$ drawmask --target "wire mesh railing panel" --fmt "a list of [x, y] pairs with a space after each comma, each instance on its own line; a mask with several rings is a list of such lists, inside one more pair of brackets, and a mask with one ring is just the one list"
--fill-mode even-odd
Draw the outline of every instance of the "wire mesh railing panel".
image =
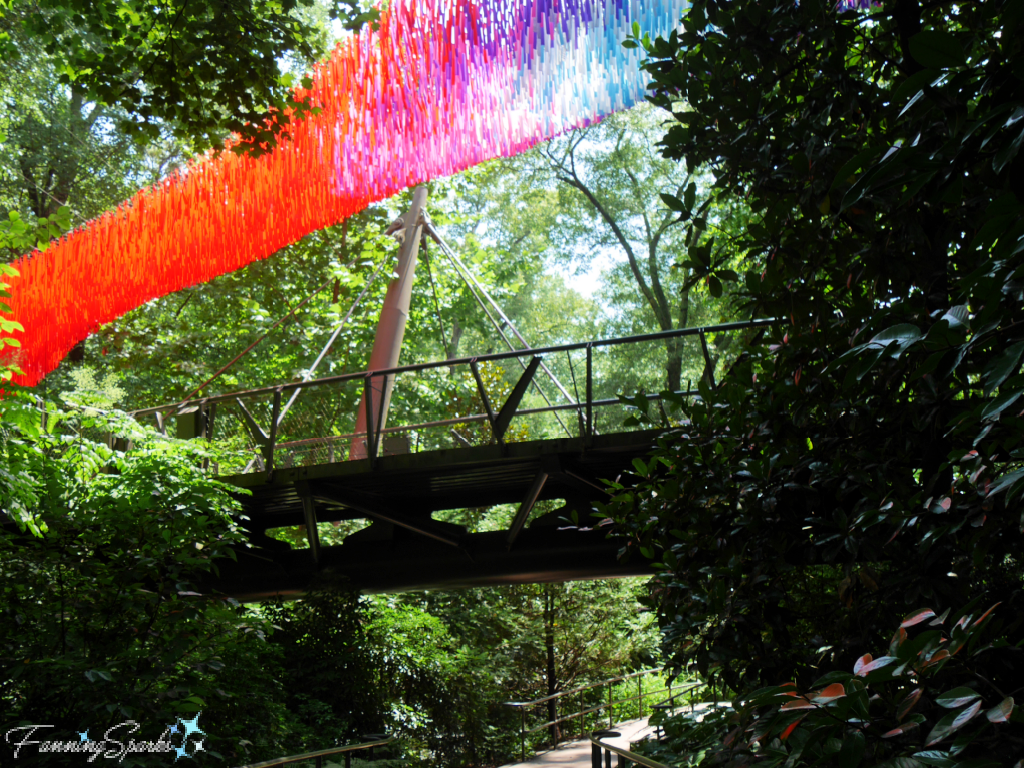
[[275, 466], [284, 468], [332, 463], [347, 460], [356, 423], [356, 416], [362, 395], [362, 389], [358, 382], [312, 384], [294, 390], [282, 396], [282, 403], [275, 444]]
[[[254, 409], [258, 414], [263, 410], [254, 404], [244, 405], [234, 401], [227, 401], [217, 404], [213, 412], [212, 427], [209, 432], [209, 437], [216, 446], [220, 454], [217, 467], [218, 474], [231, 475], [264, 470], [263, 444], [257, 440], [245, 417], [243, 407], [251, 413]], [[262, 422], [264, 431], [269, 425], [269, 416]]]

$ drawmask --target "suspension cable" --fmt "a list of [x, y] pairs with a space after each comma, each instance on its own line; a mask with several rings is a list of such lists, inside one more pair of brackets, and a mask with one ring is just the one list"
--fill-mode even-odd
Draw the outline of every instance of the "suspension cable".
[[424, 256], [424, 262], [431, 288], [441, 338], [441, 342], [445, 352], [446, 359], [451, 359], [451, 354], [449, 349], [442, 315], [437, 292], [431, 269], [427, 243], [427, 239], [423, 238], [421, 242]]
[[[355, 310], [366, 295], [385, 265], [389, 260], [385, 257], [374, 271], [361, 292], [337, 326], [311, 367], [305, 373], [301, 379], [305, 382], [311, 380], [316, 369], [336, 340], [341, 331]], [[282, 408], [277, 423], [280, 425], [288, 411], [302, 390], [296, 387], [287, 403]]]
[[[505, 322], [525, 346], [529, 349], [529, 344], [525, 342], [515, 329], [511, 322], [458, 258], [440, 237], [429, 220], [425, 224], [425, 229], [440, 246], [452, 263], [481, 308], [510, 351], [518, 351], [503, 331], [501, 325], [495, 320], [478, 294], [477, 290], [486, 297]], [[542, 361], [541, 366], [571, 403], [572, 399]], [[531, 380], [532, 385], [548, 405], [554, 405], [536, 380]], [[572, 432], [566, 426], [556, 411], [555, 417], [559, 424], [568, 436], [572, 437]], [[526, 364], [520, 358], [515, 358], [521, 367], [526, 370]]]

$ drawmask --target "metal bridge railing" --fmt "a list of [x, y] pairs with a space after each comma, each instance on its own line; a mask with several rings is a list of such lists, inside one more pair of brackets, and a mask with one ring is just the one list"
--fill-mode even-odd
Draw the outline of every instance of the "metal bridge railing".
[[602, 730], [591, 733], [589, 739], [592, 745], [592, 768], [612, 768], [612, 754], [617, 755], [616, 768], [627, 768], [631, 764], [641, 766], [645, 768], [672, 768], [667, 765], [654, 760], [648, 757], [618, 746], [610, 744], [604, 739], [620, 737], [620, 733], [610, 730]]
[[[551, 748], [556, 747], [558, 742], [556, 726], [578, 719], [578, 738], [582, 739], [587, 729], [587, 717], [605, 711], [607, 715], [609, 728], [613, 725], [614, 707], [634, 701], [638, 702], [639, 717], [643, 717], [644, 699], [668, 691], [670, 700], [696, 688], [702, 683], [691, 681], [675, 686], [675, 694], [671, 683], [657, 690], [643, 691], [642, 677], [663, 671], [659, 669], [650, 669], [601, 681], [527, 702], [506, 702], [505, 706], [517, 709], [521, 716], [521, 759], [525, 761], [527, 735], [550, 729], [552, 733]], [[552, 701], [556, 702], [555, 706], [556, 718], [528, 727], [528, 712], [535, 707], [549, 707]], [[615, 686], [633, 678], [637, 681], [637, 694], [615, 699], [614, 694]], [[557, 716], [561, 700], [573, 701], [578, 696], [579, 710]], [[586, 693], [599, 688], [607, 689], [600, 703], [587, 706]]]
[[[623, 431], [621, 404], [610, 387], [664, 377], [664, 356], [657, 364], [639, 348], [657, 344], [659, 355], [678, 338], [678, 355], [683, 367], [715, 384], [716, 369], [725, 364], [722, 351], [731, 345], [732, 334], [775, 323], [771, 318], [439, 361], [293, 382], [132, 411], [136, 419], [151, 419], [165, 435], [172, 424], [179, 437], [201, 437], [218, 442], [230, 459], [216, 469], [221, 474], [272, 473], [275, 467], [307, 466], [348, 460], [351, 451], [375, 464], [379, 456], [465, 446], [556, 437], [580, 437], [586, 441], [603, 432]], [[544, 389], [538, 371], [558, 367], [567, 387]], [[422, 416], [430, 402], [435, 409], [441, 392], [450, 417], [425, 421]], [[356, 432], [356, 413], [363, 404], [366, 429]], [[692, 396], [697, 393], [689, 386], [677, 395]], [[380, 428], [386, 414], [391, 426]], [[576, 395], [566, 399], [563, 389]]]
[[339, 747], [335, 747], [302, 754], [278, 758], [271, 760], [247, 765], [240, 768], [273, 768], [294, 763], [312, 761], [316, 768], [323, 768], [323, 758], [344, 753], [345, 768], [351, 768], [351, 758], [354, 751], [368, 750], [368, 758], [373, 761], [373, 751], [375, 747], [383, 746], [389, 744], [395, 740], [396, 736], [389, 736], [372, 734], [363, 737], [373, 739], [367, 742]]

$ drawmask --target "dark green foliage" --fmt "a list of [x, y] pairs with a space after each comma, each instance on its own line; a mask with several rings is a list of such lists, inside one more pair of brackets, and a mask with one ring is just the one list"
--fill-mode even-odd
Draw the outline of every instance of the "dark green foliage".
[[[34, 400], [15, 401], [10, 393], [5, 400], [0, 488], [3, 526], [0, 535], [0, 731], [28, 723], [53, 725], [37, 738], [78, 741], [78, 733], [88, 730], [96, 741], [109, 728], [132, 718], [142, 726], [136, 739], [155, 740], [176, 717], [202, 712], [200, 724], [208, 734], [205, 745], [211, 756], [235, 754], [238, 730], [253, 722], [274, 738], [286, 713], [274, 701], [277, 689], [271, 666], [255, 663], [262, 655], [263, 622], [248, 619], [235, 601], [199, 592], [198, 583], [245, 538], [230, 515], [238, 508], [225, 486], [198, 469], [206, 454], [201, 445], [176, 444], [141, 428], [126, 417], [86, 408], [76, 413], [46, 407], [43, 420]], [[114, 450], [85, 436], [108, 431], [135, 444], [130, 451]], [[67, 755], [39, 755], [35, 764], [66, 764]], [[123, 765], [136, 764], [137, 755], [126, 755]], [[3, 760], [11, 759], [9, 744], [3, 744]]]
[[[689, 10], [684, 30], [669, 40], [645, 41], [656, 102], [675, 115], [663, 152], [714, 174], [712, 193], [720, 203], [742, 197], [753, 211], [744, 243], [742, 310], [780, 323], [750, 346], [716, 389], [702, 384], [700, 400], [683, 404], [687, 419], [638, 470], [633, 488], [620, 485], [609, 511], [635, 540], [631, 548], [665, 566], [652, 592], [675, 668], [693, 663], [739, 693], [793, 679], [803, 691], [827, 669], [849, 670], [864, 648], [878, 647], [900, 616], [923, 603], [940, 611], [976, 600], [1003, 603], [1003, 639], [1021, 639], [1021, 493], [1024, 489], [1020, 366], [1024, 348], [1024, 212], [1020, 147], [1024, 109], [1024, 4], [1017, 2], [951, 3], [896, 0], [866, 12], [836, 12], [831, 1], [699, 1]], [[1024, 687], [1024, 672], [1016, 661], [989, 670], [992, 684], [1008, 693]]]
[[1010, 766], [1020, 755], [1019, 724], [1024, 718], [1013, 697], [990, 682], [986, 676], [992, 669], [1019, 662], [1019, 649], [1009, 647], [1002, 639], [998, 605], [985, 610], [972, 605], [950, 618], [948, 611], [938, 617], [930, 608], [911, 612], [898, 627], [883, 656], [863, 655], [850, 670], [832, 671], [814, 682], [809, 692], [788, 683], [756, 690], [729, 708], [665, 719], [667, 737], [663, 743], [647, 745], [644, 751], [657, 759], [676, 763], [682, 754], [686, 765], [698, 765], [705, 761], [737, 765], [754, 762], [765, 767], [797, 764], [838, 765], [845, 768], [861, 765], [938, 766]]
[[383, 692], [378, 683], [378, 666], [366, 636], [367, 606], [345, 582], [324, 573], [303, 599], [287, 603], [277, 602], [263, 604], [259, 612], [275, 626], [271, 644], [280, 649], [284, 665], [282, 680], [286, 706], [299, 722], [289, 735], [287, 753], [292, 754], [360, 741], [362, 734], [384, 732], [385, 724], [382, 716]]

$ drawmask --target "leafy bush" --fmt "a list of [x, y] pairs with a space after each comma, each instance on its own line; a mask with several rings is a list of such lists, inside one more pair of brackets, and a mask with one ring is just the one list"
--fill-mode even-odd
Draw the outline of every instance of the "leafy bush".
[[[141, 724], [136, 739], [153, 740], [179, 716], [192, 717], [201, 711], [207, 754], [213, 758], [239, 756], [238, 740], [256, 727], [274, 737], [287, 715], [275, 701], [278, 689], [263, 641], [265, 624], [249, 616], [236, 601], [200, 592], [204, 576], [216, 571], [216, 559], [234, 556], [232, 548], [246, 543], [233, 515], [239, 507], [229, 488], [200, 469], [209, 455], [202, 443], [180, 443], [141, 427], [124, 414], [91, 407], [76, 413], [25, 397], [6, 399], [0, 455], [0, 650], [0, 731], [30, 724], [47, 724], [45, 740], [79, 741], [78, 733], [89, 732], [95, 741], [112, 726], [130, 719]], [[37, 765], [66, 764], [67, 755], [43, 753], [31, 756]], [[89, 440], [89, 433], [113, 435], [108, 443]], [[144, 764], [139, 755], [128, 754], [122, 765]], [[4, 761], [11, 757], [9, 741], [1, 747]], [[110, 446], [131, 444], [125, 451]]]
[[842, 768], [882, 765], [898, 768], [980, 768], [1019, 765], [1024, 752], [1024, 714], [1011, 696], [1021, 688], [1007, 688], [1021, 682], [1022, 651], [1005, 640], [1005, 627], [993, 621], [995, 606], [979, 613], [972, 604], [951, 619], [926, 608], [912, 612], [898, 627], [885, 654], [876, 658], [867, 653], [858, 659], [851, 672], [835, 671], [818, 678], [809, 692], [801, 694], [792, 682], [758, 690], [733, 702], [731, 709], [661, 717], [667, 736], [665, 743], [644, 745], [647, 754], [669, 763], [686, 766], [755, 764], [766, 768], [838, 764]]

